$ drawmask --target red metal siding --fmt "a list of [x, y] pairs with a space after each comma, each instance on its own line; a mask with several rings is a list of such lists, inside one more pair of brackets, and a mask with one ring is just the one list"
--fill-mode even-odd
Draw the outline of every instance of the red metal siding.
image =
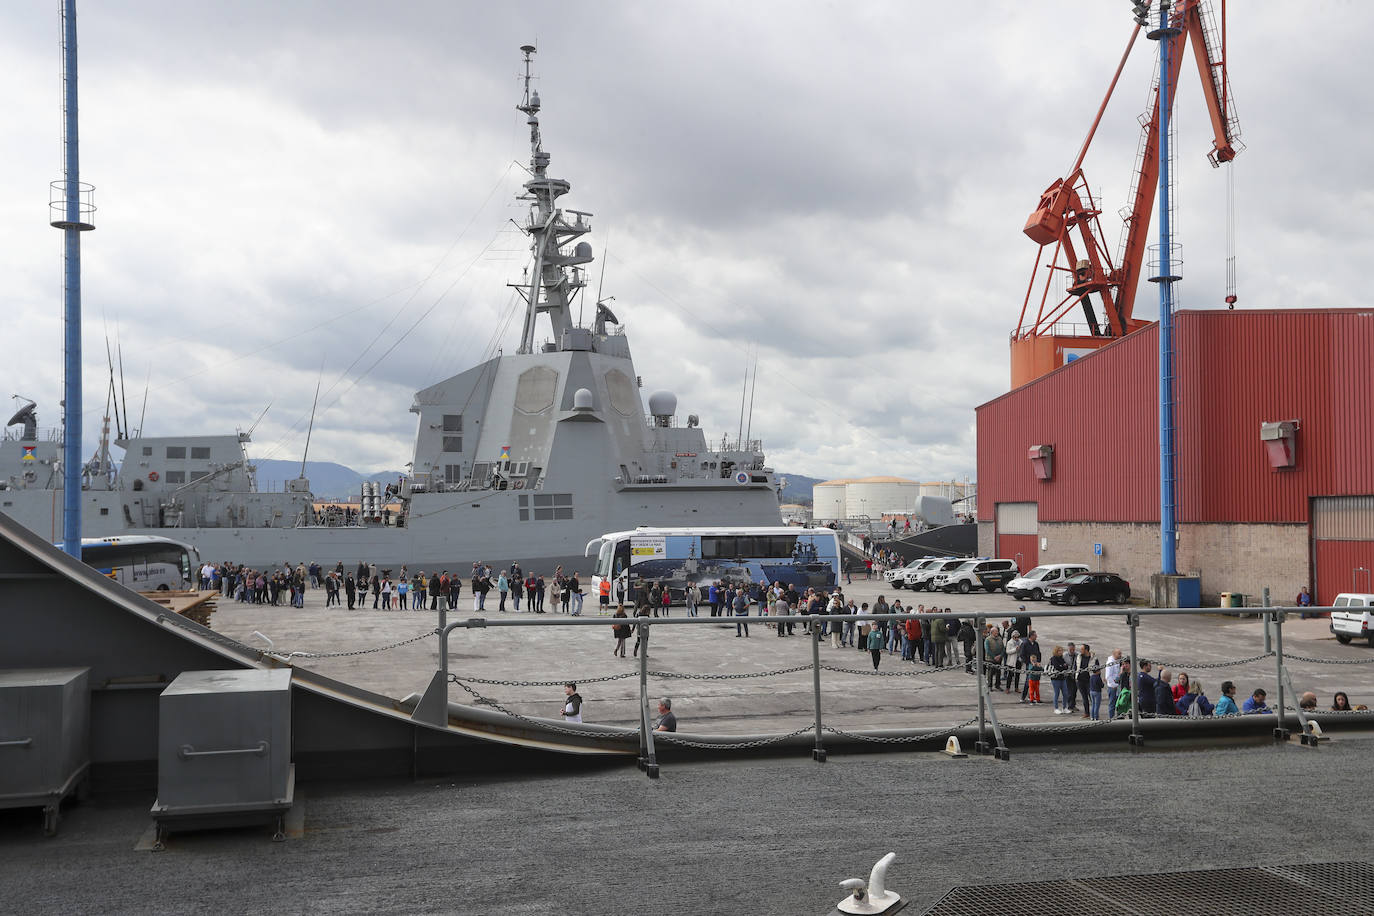
[[[1364, 592], [1374, 590], [1374, 584], [1370, 571], [1374, 569], [1374, 541], [1320, 540], [1314, 542], [1314, 562], [1315, 598], [1319, 605], [1330, 606], [1338, 593], [1353, 591]], [[1281, 596], [1285, 602], [1289, 600], [1286, 596]]]
[[1038, 565], [1038, 535], [1025, 535], [997, 534], [996, 555], [998, 559], [1009, 559], [1016, 560], [1019, 569], [1023, 574]]
[[[1038, 501], [1040, 522], [1088, 519], [1102, 521], [1146, 521], [1158, 519], [1157, 330], [1145, 328], [977, 409], [977, 449], [980, 519], [990, 521], [997, 502]], [[1035, 480], [1027, 453], [1031, 445], [1055, 445], [1053, 480]]]
[[[1307, 522], [1311, 495], [1374, 495], [1374, 311], [1337, 310], [1183, 311], [1177, 317], [1177, 426], [1178, 518], [1180, 522]], [[1037, 500], [1040, 520], [1158, 521], [1157, 328], [1150, 327], [978, 408], [979, 517], [989, 521], [996, 502]], [[1258, 434], [1262, 421], [1299, 419], [1297, 468], [1280, 471], [1270, 468]], [[1054, 481], [1034, 481], [1026, 449], [1035, 444], [1055, 445]]]

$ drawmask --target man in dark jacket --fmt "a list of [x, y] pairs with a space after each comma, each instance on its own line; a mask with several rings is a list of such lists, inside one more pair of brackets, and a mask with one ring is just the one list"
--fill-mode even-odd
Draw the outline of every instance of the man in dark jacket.
[[1137, 701], [1139, 711], [1142, 715], [1147, 714], [1153, 715], [1156, 711], [1156, 686], [1159, 682], [1150, 674], [1151, 668], [1150, 662], [1142, 659], [1139, 664]]
[[[1029, 669], [1031, 657], [1044, 658], [1039, 645], [1036, 631], [1029, 631], [1027, 638], [1023, 640], [1018, 655], [1023, 669]], [[1021, 703], [1027, 702], [1028, 679], [1024, 679], [1022, 684]]]
[[1157, 715], [1178, 714], [1172, 692], [1172, 672], [1167, 669], [1162, 669], [1158, 678], [1155, 682], [1155, 710]]

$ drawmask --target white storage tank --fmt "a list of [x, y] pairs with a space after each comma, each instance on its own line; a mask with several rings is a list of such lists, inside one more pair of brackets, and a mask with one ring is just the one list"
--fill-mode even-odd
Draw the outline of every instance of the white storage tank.
[[837, 479], [813, 485], [813, 504], [812, 513], [815, 521], [838, 520], [847, 518], [846, 501], [846, 487], [850, 481], [846, 479]]
[[900, 477], [886, 476], [876, 476], [848, 481], [846, 488], [846, 508], [849, 518], [866, 517], [874, 520], [886, 517], [911, 515], [921, 487], [919, 482]]

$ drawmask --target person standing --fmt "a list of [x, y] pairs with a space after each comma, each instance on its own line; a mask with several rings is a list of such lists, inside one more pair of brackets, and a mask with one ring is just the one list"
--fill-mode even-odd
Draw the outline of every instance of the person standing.
[[747, 639], [749, 632], [747, 619], [749, 607], [749, 601], [746, 591], [741, 588], [736, 594], [733, 602], [734, 614], [738, 619], [736, 625], [736, 639], [742, 635]]
[[875, 624], [870, 626], [869, 632], [867, 638], [867, 647], [870, 653], [874, 670], [878, 670], [880, 663], [884, 641], [881, 628]]
[[986, 637], [984, 641], [984, 661], [987, 666], [986, 677], [986, 685], [989, 690], [995, 689], [1000, 690], [1002, 686], [1002, 668], [1006, 651], [1005, 643], [997, 627], [989, 623]]
[[[616, 642], [612, 654], [621, 658], [625, 658], [625, 643], [631, 633], [631, 626], [627, 623], [613, 625], [612, 629]], [[629, 619], [622, 602], [617, 608], [612, 617]]]
[[523, 578], [519, 571], [519, 565], [516, 563], [511, 565], [513, 570], [510, 578], [509, 583], [513, 604], [513, 609], [516, 613], [520, 611], [520, 602], [523, 595]]
[[[561, 711], [563, 719], [566, 723], [582, 723], [582, 709], [583, 699], [577, 691], [577, 684], [569, 681], [565, 686], [565, 699]], [[505, 576], [503, 571], [501, 578]]]
[[1096, 664], [1089, 645], [1084, 643], [1079, 653], [1075, 675], [1075, 686], [1070, 689], [1076, 689], [1082, 701], [1082, 711], [1081, 718], [1085, 719], [1096, 718], [1091, 713], [1092, 701], [1090, 695], [1091, 691], [1092, 669]]
[[1004, 664], [1006, 668], [1006, 678], [1002, 692], [1009, 694], [1020, 690], [1023, 665], [1020, 655], [1022, 641], [1019, 631], [1012, 629], [1005, 643], [1004, 656]]
[[1122, 651], [1119, 647], [1114, 649], [1107, 659], [1103, 669], [1102, 678], [1107, 694], [1107, 709], [1109, 718], [1113, 715], [1116, 705], [1117, 696], [1120, 689]]
[[498, 612], [504, 613], [506, 610], [506, 602], [509, 591], [509, 581], [505, 571], [499, 571], [496, 586], [499, 598], [498, 605]]
[[1065, 660], [1068, 666], [1065, 681], [1065, 690], [1068, 703], [1065, 713], [1076, 713], [1077, 701], [1077, 674], [1079, 655], [1074, 643], [1069, 642], [1065, 654]]
[[547, 585], [544, 577], [541, 573], [535, 580], [534, 592], [535, 596], [537, 613], [545, 613], [545, 600]]
[[599, 595], [599, 601], [601, 609], [600, 613], [605, 614], [610, 605], [611, 584], [609, 578], [603, 577], [600, 582], [598, 587]]
[[957, 632], [958, 640], [962, 644], [965, 664], [965, 674], [975, 674], [974, 662], [975, 644], [978, 637], [970, 619], [963, 619]]
[[[1035, 657], [1037, 666], [1042, 655], [1036, 631], [1031, 630], [1022, 642], [1018, 652], [1021, 662], [1020, 666], [1024, 671], [1028, 672], [1031, 666], [1031, 658]], [[1021, 692], [1021, 703], [1027, 703], [1029, 695], [1029, 677], [1027, 676]], [[1038, 702], [1038, 684], [1039, 678], [1037, 678], [1037, 704]]]
[[549, 587], [549, 598], [550, 602], [555, 609], [555, 613], [559, 612], [562, 598], [562, 578], [560, 574], [552, 578]]
[[356, 598], [356, 585], [353, 574], [349, 572], [344, 581], [344, 587], [348, 610], [354, 610]]

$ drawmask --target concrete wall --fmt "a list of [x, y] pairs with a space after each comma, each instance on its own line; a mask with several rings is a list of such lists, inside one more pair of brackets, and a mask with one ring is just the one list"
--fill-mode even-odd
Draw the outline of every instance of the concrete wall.
[[[1180, 573], [1200, 575], [1203, 605], [1215, 605], [1221, 592], [1242, 592], [1258, 603], [1264, 587], [1269, 587], [1274, 604], [1293, 604], [1301, 587], [1311, 582], [1308, 530], [1305, 525], [1263, 524], [1181, 524], [1177, 558]], [[1096, 569], [1095, 543], [1103, 543], [1102, 569], [1121, 573], [1132, 585], [1134, 597], [1148, 597], [1150, 576], [1159, 570], [1159, 526], [1137, 523], [1066, 523], [1040, 522], [1037, 535], [1048, 543], [1039, 553], [1039, 563], [1083, 562]], [[995, 555], [994, 523], [978, 523], [978, 553], [983, 556]]]
[[[1257, 604], [1264, 587], [1270, 587], [1273, 604], [1292, 604], [1300, 588], [1310, 581], [1308, 530], [1305, 525], [1263, 524], [1181, 524], [1177, 556], [1179, 573], [1200, 575], [1203, 605], [1215, 605], [1221, 591], [1246, 593]], [[1121, 573], [1131, 583], [1135, 597], [1148, 596], [1150, 575], [1159, 571], [1159, 529], [1156, 524], [1122, 523], [1039, 523], [1039, 536], [1048, 542], [1039, 554], [1039, 563], [1083, 562], [1097, 569], [1094, 544], [1103, 543], [1102, 569]], [[984, 524], [980, 524], [980, 552], [983, 548]], [[991, 547], [991, 525], [986, 526]]]

